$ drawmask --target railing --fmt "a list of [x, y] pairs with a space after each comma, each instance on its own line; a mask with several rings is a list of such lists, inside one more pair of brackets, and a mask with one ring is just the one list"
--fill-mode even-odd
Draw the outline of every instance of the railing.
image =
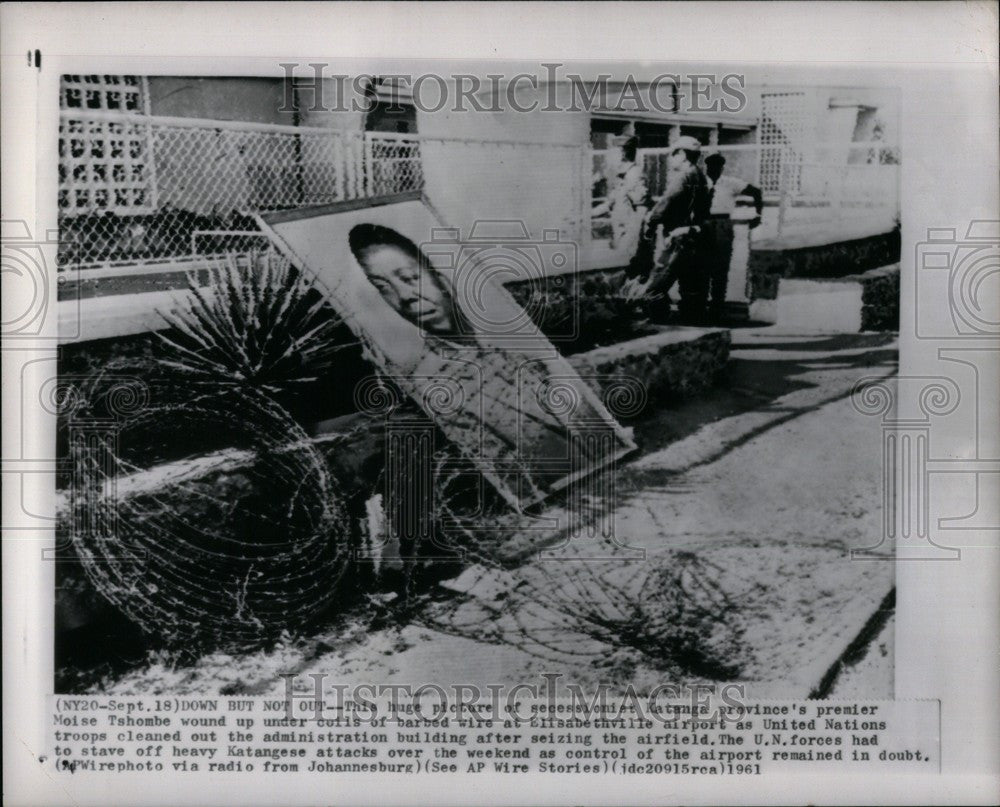
[[853, 143], [842, 146], [822, 145], [799, 151], [786, 150], [781, 160], [780, 187], [772, 234], [778, 237], [810, 231], [816, 233], [824, 231], [847, 236], [874, 228], [890, 228], [899, 217], [899, 183], [900, 156], [897, 148], [880, 140], [866, 143]]
[[[899, 151], [894, 145], [880, 141], [839, 144], [819, 144], [807, 149], [796, 150], [784, 145], [724, 145], [716, 148], [726, 159], [724, 174], [742, 179], [760, 188], [768, 205], [765, 215], [769, 235], [777, 236], [816, 226], [855, 228], [872, 220], [891, 222], [899, 212]], [[643, 166], [647, 188], [652, 198], [657, 198], [666, 191], [669, 149], [639, 149], [638, 158]], [[594, 167], [604, 166], [610, 183], [615, 161], [610, 152], [594, 151]], [[603, 230], [596, 219], [592, 230], [596, 238]], [[591, 186], [597, 187], [596, 177]]]
[[251, 213], [421, 189], [423, 180], [419, 140], [413, 136], [384, 133], [341, 132], [331, 129], [119, 114], [64, 112], [61, 119], [59, 196], [60, 232], [59, 266], [85, 266], [145, 262], [229, 251], [241, 236], [256, 230]]

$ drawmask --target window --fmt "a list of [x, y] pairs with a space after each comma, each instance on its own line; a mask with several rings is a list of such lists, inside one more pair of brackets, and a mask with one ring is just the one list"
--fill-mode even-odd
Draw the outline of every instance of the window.
[[611, 148], [615, 138], [622, 136], [626, 131], [630, 122], [626, 120], [616, 119], [592, 118], [591, 123], [591, 148], [597, 150], [606, 150]]
[[379, 99], [365, 116], [364, 127], [366, 131], [398, 133], [409, 133], [417, 131], [417, 123], [416, 108], [411, 104], [401, 101], [394, 106], [389, 102]]
[[665, 148], [669, 146], [671, 126], [666, 124], [643, 122], [640, 121], [635, 124], [635, 133], [639, 140], [639, 148]]
[[761, 100], [762, 105], [759, 135], [761, 148], [760, 177], [762, 188], [765, 192], [779, 192], [784, 187], [797, 191], [801, 176], [801, 150], [806, 134], [806, 94], [801, 92], [762, 93]]

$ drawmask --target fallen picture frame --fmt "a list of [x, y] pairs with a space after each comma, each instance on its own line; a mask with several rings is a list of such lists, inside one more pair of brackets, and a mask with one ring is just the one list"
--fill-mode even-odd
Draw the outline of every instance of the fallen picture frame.
[[[380, 375], [404, 393], [514, 509], [522, 511], [575, 481], [609, 467], [636, 448], [629, 430], [617, 422], [596, 392], [590, 388], [493, 275], [509, 277], [513, 266], [523, 274], [543, 271], [538, 246], [525, 237], [484, 244], [472, 249], [460, 241], [456, 230], [446, 226], [420, 191], [257, 215], [258, 224], [284, 256], [310, 276], [361, 342]], [[356, 398], [363, 409], [372, 387], [357, 390]]]

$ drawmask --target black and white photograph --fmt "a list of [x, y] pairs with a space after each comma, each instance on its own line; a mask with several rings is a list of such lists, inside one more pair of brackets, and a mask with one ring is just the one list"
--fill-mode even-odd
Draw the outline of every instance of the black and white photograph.
[[[891, 697], [894, 580], [890, 563], [850, 563], [851, 553], [871, 552], [883, 518], [877, 425], [856, 408], [890, 384], [898, 363], [900, 224], [898, 98], [892, 88], [745, 86], [729, 75], [703, 87], [707, 112], [689, 108], [695, 87], [663, 83], [632, 96], [638, 65], [620, 64], [616, 81], [502, 88], [516, 103], [506, 112], [452, 112], [444, 122], [401, 81], [374, 76], [362, 84], [365, 112], [309, 110], [344, 105], [337, 81], [293, 78], [70, 75], [61, 76], [59, 194], [61, 307], [78, 307], [81, 337], [60, 342], [58, 388], [65, 555], [57, 560], [56, 679], [59, 692], [213, 694], [283, 690], [285, 670], [442, 680], [514, 682], [564, 667], [585, 683], [740, 682], [762, 695]], [[825, 457], [815, 465], [792, 461], [803, 442]], [[484, 80], [480, 105], [499, 102]], [[581, 97], [605, 102], [577, 112]]]
[[[921, 642], [917, 629], [939, 605], [954, 620], [940, 577], [961, 573], [983, 610], [996, 601], [996, 278], [996, 98], [966, 124], [969, 142], [993, 132], [977, 158], [952, 130], [971, 100], [938, 64], [916, 115], [914, 75], [894, 48], [892, 70], [827, 49], [811, 63], [673, 56], [669, 48], [596, 60], [481, 55], [434, 59], [400, 44], [412, 4], [372, 4], [388, 48], [266, 50], [244, 58], [78, 56], [5, 46], [5, 65], [37, 76], [33, 219], [4, 196], [4, 286], [30, 303], [4, 320], [4, 534], [37, 568], [30, 572], [33, 685], [48, 705], [35, 764], [84, 794], [157, 770], [151, 803], [275, 803], [279, 778], [295, 782], [292, 801], [310, 804], [308, 776], [379, 778], [378, 791], [345, 791], [347, 802], [417, 803], [426, 785], [462, 801], [529, 797], [517, 787], [542, 776], [544, 803], [658, 799], [683, 776], [691, 803], [743, 803], [710, 788], [798, 776], [836, 777], [845, 784], [952, 771], [954, 720], [930, 667], [956, 652], [986, 659], [996, 646], [995, 616], [979, 612], [982, 645], [967, 645], [973, 625]], [[733, 26], [715, 27], [743, 4], [690, 4], [677, 13], [689, 29], [735, 38]], [[299, 20], [337, 18], [363, 30], [357, 4], [292, 4]], [[509, 5], [515, 20], [550, 19], [556, 4]], [[617, 6], [565, 3], [566, 13], [616, 15]], [[980, 175], [963, 220], [950, 199]], [[994, 775], [964, 793], [987, 803]], [[801, 790], [803, 799], [826, 804], [835, 791]], [[455, 3], [457, 33], [474, 12]], [[650, 6], [621, 7], [637, 25]], [[996, 19], [996, 4], [982, 3], [976, 19]], [[576, 777], [578, 792], [547, 789]], [[250, 798], [254, 777], [274, 779]], [[752, 7], [781, 17], [780, 3]], [[198, 796], [199, 776], [217, 782]]]

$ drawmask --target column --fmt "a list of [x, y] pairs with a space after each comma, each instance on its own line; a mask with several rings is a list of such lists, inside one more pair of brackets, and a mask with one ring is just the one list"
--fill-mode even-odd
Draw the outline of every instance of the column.
[[726, 295], [726, 308], [729, 315], [741, 317], [749, 317], [749, 282], [748, 271], [751, 244], [750, 235], [750, 225], [757, 215], [753, 202], [749, 197], [741, 196], [736, 199], [736, 207], [731, 215], [733, 238]]
[[431, 421], [413, 418], [395, 420], [388, 418], [386, 427], [384, 507], [388, 542], [398, 544], [399, 558], [406, 559], [415, 556], [421, 544], [427, 545], [433, 539], [434, 517], [434, 426]]
[[115, 460], [118, 441], [118, 425], [113, 419], [96, 418], [71, 421], [69, 432], [69, 449], [73, 478], [70, 486], [72, 515], [72, 535], [74, 540], [83, 540], [88, 546], [113, 540], [117, 537], [118, 516]]

